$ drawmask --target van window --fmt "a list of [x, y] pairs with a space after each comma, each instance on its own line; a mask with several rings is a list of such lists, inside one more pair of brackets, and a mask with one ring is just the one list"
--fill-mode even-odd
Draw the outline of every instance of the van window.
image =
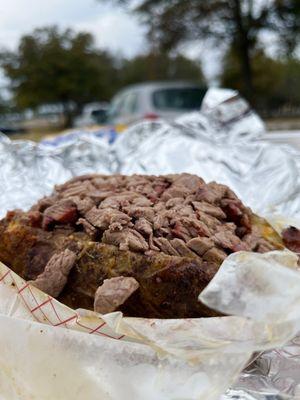
[[102, 123], [106, 122], [107, 118], [107, 111], [104, 109], [96, 109], [91, 112], [92, 119], [97, 123]]
[[119, 117], [123, 108], [126, 96], [127, 95], [121, 95], [117, 96], [112, 102], [108, 112], [109, 119], [113, 119]]
[[124, 103], [122, 105], [121, 114], [124, 115], [130, 115], [136, 113], [138, 108], [138, 98], [137, 93], [133, 92], [131, 92], [126, 95], [124, 99]]
[[161, 110], [199, 110], [203, 99], [207, 89], [188, 87], [186, 88], [171, 88], [161, 89], [154, 91], [152, 96], [154, 108]]

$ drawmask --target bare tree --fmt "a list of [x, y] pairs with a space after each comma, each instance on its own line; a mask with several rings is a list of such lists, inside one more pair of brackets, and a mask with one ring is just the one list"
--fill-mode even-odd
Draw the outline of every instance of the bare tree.
[[167, 52], [177, 48], [180, 44], [192, 41], [208, 39], [216, 46], [226, 46], [234, 51], [239, 61], [239, 66], [243, 81], [243, 92], [250, 100], [253, 92], [253, 79], [252, 56], [260, 41], [261, 33], [266, 32], [271, 32], [275, 33], [281, 48], [291, 55], [299, 42], [300, 36], [300, 0], [170, 0], [140, 0], [139, 2], [131, 0], [110, 0], [125, 5], [142, 17], [142, 22], [148, 25], [148, 36], [154, 47], [158, 47], [163, 51]]

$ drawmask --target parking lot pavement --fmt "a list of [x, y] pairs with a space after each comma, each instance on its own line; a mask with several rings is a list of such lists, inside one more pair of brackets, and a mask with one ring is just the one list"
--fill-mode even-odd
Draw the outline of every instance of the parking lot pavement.
[[262, 140], [265, 141], [273, 143], [284, 144], [288, 144], [300, 150], [300, 130], [279, 130], [277, 131], [268, 131]]

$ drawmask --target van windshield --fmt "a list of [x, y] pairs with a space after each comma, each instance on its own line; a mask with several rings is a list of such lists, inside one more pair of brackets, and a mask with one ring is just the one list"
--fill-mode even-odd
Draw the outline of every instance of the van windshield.
[[204, 96], [206, 92], [206, 89], [188, 87], [186, 88], [171, 88], [161, 89], [154, 91], [152, 99], [155, 108], [161, 110], [199, 110]]

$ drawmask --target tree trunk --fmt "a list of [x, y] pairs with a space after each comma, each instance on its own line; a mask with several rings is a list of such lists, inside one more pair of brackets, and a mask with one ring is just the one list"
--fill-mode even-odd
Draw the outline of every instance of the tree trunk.
[[250, 47], [249, 42], [245, 41], [244, 43], [241, 43], [240, 54], [241, 60], [240, 58], [242, 72], [244, 79], [244, 88], [245, 94], [247, 98], [251, 103], [254, 101], [253, 84], [253, 77], [251, 61], [250, 52]]
[[73, 119], [74, 115], [73, 111], [70, 106], [69, 102], [64, 102], [63, 105], [64, 124], [64, 128], [67, 129], [67, 128], [71, 128], [73, 124]]
[[241, 72], [243, 77], [244, 85], [244, 94], [249, 101], [253, 104], [254, 99], [253, 86], [253, 73], [252, 68], [250, 50], [251, 52], [251, 43], [249, 39], [249, 35], [248, 28], [244, 23], [243, 18], [241, 7], [240, 0], [234, 0], [234, 9], [236, 26], [237, 36], [235, 39], [235, 44], [236, 50], [240, 60]]

